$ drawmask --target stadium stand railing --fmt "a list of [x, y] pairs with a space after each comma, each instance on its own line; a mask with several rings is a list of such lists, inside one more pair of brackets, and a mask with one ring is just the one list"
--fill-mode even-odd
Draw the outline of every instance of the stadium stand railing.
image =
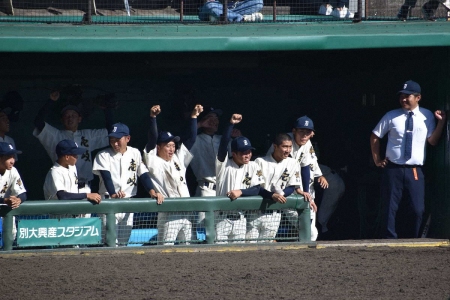
[[[163, 245], [162, 233], [165, 220], [161, 219], [159, 225], [157, 219], [158, 212], [170, 219], [170, 216], [176, 215], [175, 219], [181, 215], [183, 219], [189, 220], [192, 226], [189, 231], [193, 235], [181, 239], [165, 241], [171, 244], [179, 245], [202, 243], [211, 244], [223, 242], [234, 242], [241, 243], [284, 241], [311, 242], [311, 226], [309, 205], [301, 195], [289, 196], [285, 205], [257, 197], [250, 197], [233, 201], [225, 197], [215, 197], [167, 198], [162, 205], [157, 205], [155, 199], [144, 199], [140, 198], [111, 200], [106, 198], [100, 205], [94, 205], [86, 201], [68, 201], [60, 200], [36, 201], [30, 200], [23, 203], [19, 208], [12, 210], [6, 206], [0, 206], [0, 214], [3, 218], [3, 250], [19, 249], [20, 245], [15, 244], [20, 233], [16, 229], [18, 223], [22, 220], [32, 220], [63, 219], [79, 217], [84, 214], [91, 214], [91, 218], [99, 217], [103, 220], [102, 233], [102, 242], [99, 246], [105, 246], [109, 247], [124, 246]], [[279, 225], [275, 239], [267, 238], [254, 238], [218, 240], [216, 236], [216, 226], [223, 218], [222, 213], [232, 212], [236, 217], [241, 213], [243, 217], [256, 217], [259, 212], [274, 210], [280, 212], [288, 209], [295, 210], [298, 214], [298, 218], [293, 219], [283, 215], [282, 219], [274, 225]], [[131, 231], [125, 234], [126, 240], [120, 240], [121, 231], [126, 230], [126, 226], [116, 224], [115, 213], [134, 212], [133, 226]], [[175, 233], [175, 237], [179, 234]]]
[[[205, 0], [188, 1], [180, 0], [55, 0], [38, 0], [34, 1], [12, 0], [1, 0], [0, 5], [0, 22], [22, 22], [100, 24], [151, 24], [184, 23], [218, 23], [226, 24], [225, 19], [200, 21], [198, 16], [199, 8], [203, 5]], [[261, 23], [321, 22], [348, 21], [399, 21], [397, 15], [404, 0], [353, 0], [345, 1], [348, 7], [344, 9], [337, 9], [338, 0], [327, 1], [317, 0], [264, 0], [264, 5], [261, 12], [263, 16], [262, 20], [257, 18], [256, 22]], [[424, 0], [418, 0], [409, 12], [408, 21], [420, 21], [427, 18], [423, 12], [423, 5], [428, 1]], [[441, 20], [447, 20], [449, 16], [450, 0], [436, 1], [437, 5], [434, 16]], [[224, 5], [231, 7], [237, 1], [223, 0]]]

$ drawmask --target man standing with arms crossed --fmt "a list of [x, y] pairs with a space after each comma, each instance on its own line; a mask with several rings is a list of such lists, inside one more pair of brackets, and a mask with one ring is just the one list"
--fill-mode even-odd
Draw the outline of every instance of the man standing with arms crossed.
[[[432, 145], [436, 145], [441, 135], [446, 119], [445, 111], [436, 110], [434, 114], [430, 111], [418, 106], [421, 99], [421, 89], [419, 84], [409, 79], [398, 93], [401, 108], [390, 111], [384, 115], [372, 132], [370, 140], [372, 154], [375, 166], [383, 168], [381, 183], [381, 199], [382, 203], [381, 218], [381, 238], [388, 238], [393, 239], [397, 238], [395, 223], [397, 211], [403, 196], [412, 211], [412, 217], [407, 221], [411, 223], [405, 237], [412, 238], [418, 238], [424, 210], [424, 177], [422, 169], [425, 159], [426, 142]], [[380, 158], [380, 140], [388, 133], [388, 140], [385, 159]], [[435, 117], [438, 121], [436, 127]]]

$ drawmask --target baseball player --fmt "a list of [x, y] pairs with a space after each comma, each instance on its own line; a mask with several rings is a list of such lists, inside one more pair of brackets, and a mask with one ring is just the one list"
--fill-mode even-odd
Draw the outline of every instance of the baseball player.
[[[5, 142], [10, 144], [13, 145], [13, 146], [15, 150], [16, 146], [14, 140], [10, 136], [6, 135], [10, 130], [10, 121], [8, 116], [3, 110], [1, 111], [0, 112], [0, 142]], [[14, 155], [15, 161], [19, 160], [18, 159], [17, 154]]]
[[65, 139], [59, 142], [56, 147], [57, 160], [47, 174], [44, 184], [44, 195], [46, 200], [87, 200], [98, 205], [101, 201], [101, 196], [97, 193], [79, 193], [78, 184], [78, 179], [77, 170], [75, 166], [78, 156], [85, 153], [86, 149], [80, 147], [72, 140]]
[[[190, 197], [186, 181], [186, 169], [193, 157], [189, 150], [195, 142], [197, 131], [197, 117], [203, 110], [202, 105], [196, 105], [191, 115], [190, 133], [184, 142], [176, 149], [176, 143], [180, 141], [179, 137], [163, 131], [158, 133], [156, 118], [161, 112], [160, 105], [155, 105], [150, 110], [150, 117], [149, 140], [143, 152], [144, 161], [149, 170], [149, 174], [156, 191], [160, 193], [165, 197]], [[192, 238], [192, 223], [189, 219], [189, 213], [183, 212], [159, 212], [157, 224], [158, 228], [158, 243], [166, 245], [174, 245], [175, 241], [186, 241], [187, 245]]]
[[197, 127], [200, 132], [197, 136], [196, 140], [193, 146], [190, 150], [194, 157], [190, 165], [197, 180], [198, 186], [195, 195], [203, 197], [216, 196], [216, 182], [215, 163], [218, 152], [221, 136], [216, 134], [219, 124], [219, 118], [222, 114], [222, 110], [209, 107], [205, 107], [203, 111], [197, 118]]
[[[248, 139], [242, 136], [238, 137], [231, 142], [231, 147], [232, 155], [230, 160], [228, 155], [228, 151], [227, 147], [229, 143], [234, 125], [242, 122], [242, 116], [239, 114], [233, 114], [227, 127], [221, 139], [216, 164], [217, 192], [217, 196], [227, 196], [233, 201], [240, 197], [259, 195], [260, 186], [264, 181], [262, 172], [259, 167], [254, 161], [250, 161], [254, 149]], [[223, 211], [216, 214], [216, 240], [220, 243], [226, 243], [231, 240], [236, 243], [241, 243], [245, 241], [246, 229], [246, 220], [244, 212]]]
[[[286, 203], [286, 197], [293, 193], [296, 188], [302, 190], [302, 185], [299, 165], [294, 158], [289, 157], [292, 149], [292, 140], [290, 136], [284, 133], [276, 135], [273, 144], [273, 152], [265, 157], [257, 158], [255, 161], [259, 166], [264, 176], [264, 182], [260, 190], [260, 195], [267, 199], [271, 199], [277, 202]], [[247, 234], [247, 239], [252, 239], [254, 243], [258, 238], [261, 241], [273, 241], [277, 233], [281, 217], [281, 211], [259, 211], [248, 217]]]
[[[24, 186], [21, 178], [17, 170], [14, 166], [15, 161], [14, 156], [21, 153], [21, 151], [16, 150], [13, 145], [5, 142], [0, 142], [0, 205], [4, 205], [8, 206], [12, 209], [19, 207], [22, 202], [26, 200], [26, 190]], [[13, 222], [13, 235], [17, 234], [16, 233], [15, 220]]]
[[[99, 193], [104, 198], [131, 198], [135, 196], [137, 192], [137, 180], [139, 178], [150, 197], [156, 199], [158, 203], [162, 203], [164, 197], [155, 191], [148, 175], [148, 171], [142, 160], [141, 155], [138, 149], [128, 146], [131, 136], [128, 128], [125, 124], [117, 123], [112, 126], [112, 131], [108, 134], [110, 147], [99, 152], [95, 158], [92, 172], [100, 177]], [[133, 219], [134, 213], [117, 213], [116, 217], [118, 245], [127, 244], [133, 225]]]
[[[290, 156], [296, 160], [299, 164], [301, 171], [302, 182], [303, 190], [297, 190], [298, 193], [304, 196], [305, 200], [310, 202], [311, 212], [311, 240], [314, 241], [317, 239], [318, 231], [315, 225], [316, 221], [317, 206], [314, 201], [315, 194], [314, 189], [314, 181], [317, 177], [318, 182], [322, 188], [328, 188], [328, 183], [320, 170], [315, 152], [310, 140], [314, 135], [314, 125], [312, 120], [308, 116], [303, 116], [296, 120], [293, 127], [292, 132], [287, 134], [293, 139], [293, 146]], [[298, 214], [296, 210], [285, 210], [283, 211], [287, 218], [294, 227], [297, 228], [298, 220]], [[270, 152], [272, 148], [267, 151]]]
[[106, 122], [106, 129], [86, 129], [78, 130], [79, 125], [82, 120], [81, 110], [76, 106], [72, 105], [68, 105], [63, 108], [61, 112], [61, 120], [65, 130], [59, 130], [44, 121], [58, 100], [60, 95], [58, 91], [50, 93], [50, 98], [39, 111], [34, 121], [35, 127], [33, 135], [38, 138], [41, 143], [44, 147], [52, 161], [55, 162], [58, 158], [55, 152], [55, 148], [58, 142], [65, 139], [69, 139], [74, 141], [79, 145], [86, 148], [85, 153], [81, 154], [76, 164], [79, 178], [78, 177], [79, 192], [91, 193], [90, 184], [93, 178], [92, 169], [92, 161], [91, 152], [95, 150], [108, 146], [108, 133], [107, 128], [111, 128], [112, 122], [112, 108], [104, 108]]

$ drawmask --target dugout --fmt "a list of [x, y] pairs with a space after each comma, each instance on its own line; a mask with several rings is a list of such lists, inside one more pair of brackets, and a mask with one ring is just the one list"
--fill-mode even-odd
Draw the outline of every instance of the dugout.
[[[0, 97], [10, 90], [17, 90], [24, 99], [24, 107], [18, 122], [12, 123], [10, 133], [19, 149], [24, 151], [17, 164], [31, 199], [42, 199], [42, 184], [51, 163], [43, 148], [32, 134], [34, 116], [54, 87], [64, 89], [66, 98], [72, 89], [80, 88], [89, 114], [81, 124], [82, 128], [101, 127], [104, 123], [103, 115], [95, 104], [99, 96], [114, 93], [120, 104], [114, 118], [129, 125], [132, 137], [130, 145], [142, 149], [146, 142], [148, 111], [152, 104], [160, 103], [163, 111], [157, 122], [160, 128], [179, 133], [184, 125], [183, 117], [189, 105], [197, 102], [223, 108], [222, 125], [233, 112], [243, 113], [243, 121], [239, 127], [257, 149], [254, 155], [263, 155], [268, 147], [268, 138], [281, 131], [289, 130], [294, 119], [306, 114], [314, 120], [317, 134], [314, 138], [320, 152], [320, 162], [337, 170], [345, 169], [346, 192], [336, 222], [340, 229], [339, 238], [369, 238], [373, 236], [377, 205], [379, 171], [373, 166], [369, 143], [370, 132], [385, 112], [398, 106], [396, 92], [404, 81], [412, 79], [420, 83], [423, 91], [421, 105], [432, 110], [449, 108], [450, 25], [444, 22], [404, 24], [386, 22], [374, 24], [341, 24], [277, 25], [262, 27], [257, 25], [241, 26], [138, 26], [0, 25]], [[450, 238], [449, 169], [449, 140], [446, 130], [438, 147], [429, 147], [425, 172], [427, 177], [427, 212], [432, 214], [431, 237]], [[54, 125], [60, 125], [57, 111], [47, 120]]]

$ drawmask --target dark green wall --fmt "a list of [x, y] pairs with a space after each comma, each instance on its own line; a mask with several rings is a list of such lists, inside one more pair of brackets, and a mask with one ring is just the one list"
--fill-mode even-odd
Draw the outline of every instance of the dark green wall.
[[[32, 134], [34, 116], [53, 88], [75, 84], [81, 84], [85, 99], [94, 99], [98, 94], [115, 93], [121, 108], [115, 112], [116, 120], [130, 125], [132, 138], [131, 145], [140, 148], [145, 145], [148, 111], [152, 104], [161, 104], [163, 112], [159, 121], [160, 128], [179, 133], [185, 124], [182, 118], [185, 102], [208, 104], [224, 109], [223, 123], [235, 112], [243, 114], [243, 121], [239, 127], [257, 148], [256, 155], [266, 153], [267, 135], [290, 129], [293, 120], [305, 114], [314, 119], [316, 130], [314, 141], [319, 146], [321, 163], [337, 169], [347, 166], [347, 191], [343, 204], [349, 213], [341, 221], [354, 230], [348, 237], [357, 237], [359, 226], [357, 200], [370, 202], [367, 218], [373, 217], [378, 189], [378, 170], [373, 167], [369, 144], [369, 133], [385, 112], [398, 106], [396, 93], [403, 82], [411, 78], [422, 85], [423, 95], [421, 105], [432, 110], [444, 108], [448, 91], [448, 71], [449, 63], [448, 48], [395, 49], [331, 51], [187, 53], [125, 53], [103, 54], [88, 53], [80, 54], [24, 54], [0, 53], [0, 91], [2, 95], [9, 89], [17, 89], [25, 99], [25, 107], [18, 122], [12, 124], [11, 133], [19, 149], [24, 151], [17, 164], [32, 199], [42, 199], [42, 183], [51, 163], [43, 148]], [[434, 209], [432, 234], [442, 237], [450, 237], [449, 208], [446, 184], [448, 175], [448, 148], [443, 140], [437, 149], [428, 148], [429, 161], [426, 171], [428, 184], [427, 203]], [[93, 105], [91, 116], [81, 124], [83, 128], [103, 127], [104, 119], [100, 110]], [[49, 120], [50, 124], [60, 125], [56, 111]], [[366, 198], [361, 196], [361, 185], [367, 188]]]

